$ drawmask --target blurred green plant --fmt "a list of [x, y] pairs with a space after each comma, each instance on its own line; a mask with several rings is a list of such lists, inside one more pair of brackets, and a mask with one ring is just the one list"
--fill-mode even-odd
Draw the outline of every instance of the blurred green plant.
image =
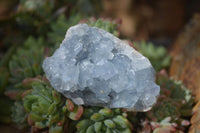
[[158, 98], [158, 100], [157, 104], [153, 107], [151, 111], [149, 112], [148, 117], [154, 121], [160, 121], [166, 117], [169, 117], [170, 116], [173, 120], [174, 121], [180, 118], [181, 114], [180, 113], [179, 103], [174, 102], [172, 99], [165, 97], [163, 98]]
[[48, 33], [48, 39], [53, 46], [54, 44], [57, 49], [64, 38], [65, 35], [68, 28], [76, 24], [80, 21], [80, 23], [86, 23], [90, 26], [94, 26], [105, 30], [115, 35], [115, 36], [119, 36], [118, 26], [120, 25], [120, 21], [116, 20], [102, 19], [104, 18], [97, 19], [97, 20], [93, 18], [80, 20], [82, 18], [80, 14], [76, 14], [72, 16], [70, 16], [67, 20], [66, 17], [64, 15], [60, 15], [57, 20], [56, 22], [51, 23], [51, 27], [52, 31]]
[[134, 47], [136, 47], [136, 49], [149, 59], [152, 65], [157, 72], [161, 70], [161, 69], [165, 69], [169, 67], [171, 58], [171, 56], [167, 54], [167, 50], [162, 46], [156, 46], [151, 43], [150, 43], [143, 41], [142, 42], [134, 43], [133, 44]]
[[2, 123], [6, 123], [7, 124], [11, 123], [11, 109], [12, 105], [13, 105], [11, 100], [7, 97], [3, 96], [1, 96], [0, 99], [0, 122]]
[[71, 16], [67, 19], [64, 15], [60, 15], [56, 21], [51, 23], [51, 32], [48, 33], [48, 38], [51, 44], [56, 48], [58, 48], [60, 44], [64, 38], [65, 35], [67, 30], [70, 26], [72, 26], [76, 24], [81, 20], [81, 16], [78, 14]]
[[43, 46], [45, 46], [44, 39], [41, 38], [37, 39], [32, 38], [34, 37], [29, 37], [24, 44], [24, 46], [23, 48], [19, 48], [17, 49], [15, 55], [14, 53], [9, 63], [10, 76], [9, 81], [11, 85], [8, 89], [7, 87], [5, 94], [11, 98], [12, 99], [19, 99], [23, 91], [27, 90], [27, 88], [23, 86], [23, 80], [25, 80], [27, 78], [36, 77], [43, 74], [42, 66], [42, 62], [45, 57], [45, 56], [49, 54], [48, 49]]
[[4, 96], [4, 93], [6, 89], [9, 85], [9, 80], [8, 82], [10, 75], [8, 68], [7, 70], [9, 60], [13, 53], [15, 48], [11, 47], [13, 48], [10, 48], [8, 52], [5, 54], [3, 58], [0, 62], [0, 109], [1, 107], [0, 114], [0, 121], [1, 123], [5, 123], [8, 124], [12, 122], [11, 113], [12, 113], [11, 109], [13, 105], [13, 103], [8, 97]]
[[20, 0], [20, 2], [18, 10], [20, 12], [26, 12], [24, 13], [30, 12], [38, 14], [40, 16], [45, 17], [49, 17], [49, 14], [50, 16], [54, 7], [55, 1], [56, 0]]
[[13, 47], [9, 48], [9, 50], [5, 53], [0, 62], [0, 67], [4, 67], [7, 68], [10, 60], [13, 54], [15, 53], [16, 47], [12, 46]]
[[[76, 3], [73, 9], [72, 8], [72, 13], [76, 13], [78, 12], [85, 17], [92, 16], [98, 17], [97, 16], [99, 15], [103, 8], [102, 7], [102, 1], [98, 0], [75, 0]], [[68, 0], [71, 1], [73, 0]]]
[[88, 24], [89, 26], [96, 27], [100, 28], [108, 32], [109, 32], [114, 35], [118, 37], [119, 37], [119, 32], [118, 27], [120, 24], [121, 23], [120, 20], [114, 20], [110, 19], [100, 18], [96, 20], [95, 18], [89, 18], [91, 19], [87, 19], [80, 21], [83, 22], [84, 22]]
[[12, 122], [14, 122], [17, 128], [21, 130], [25, 130], [28, 129], [29, 125], [28, 127], [27, 119], [28, 115], [25, 111], [23, 104], [23, 102], [18, 100], [19, 101], [15, 101], [13, 106], [12, 107], [12, 113], [11, 118], [12, 116]]
[[6, 87], [7, 87], [8, 83], [9, 73], [7, 69], [7, 68], [4, 67], [0, 67], [0, 74], [1, 72], [0, 77], [0, 95], [3, 95], [4, 92]]
[[[18, 3], [16, 11], [12, 13], [12, 14], [8, 19], [4, 20], [0, 20], [0, 27], [3, 32], [2, 33], [3, 41], [2, 39], [3, 44], [3, 48], [7, 49], [11, 46], [16, 45], [20, 46], [29, 36], [33, 36], [37, 38], [40, 37], [47, 39], [47, 36], [50, 31], [55, 29], [50, 29], [52, 28], [52, 24], [56, 22], [60, 15], [64, 15], [66, 17], [67, 21], [73, 21], [72, 18], [75, 18], [76, 14], [80, 14], [85, 17], [92, 16], [98, 16], [99, 11], [102, 9], [101, 6], [101, 1], [95, 0], [58, 0], [60, 1], [52, 0], [19, 0]], [[71, 26], [71, 22], [67, 22], [67, 27]], [[68, 29], [63, 28], [66, 30]]]
[[8, 68], [8, 66], [10, 59], [12, 56], [16, 48], [15, 47], [11, 47], [3, 57], [0, 62], [0, 74], [1, 72], [0, 77], [0, 96], [3, 95], [4, 92], [6, 88], [9, 84], [8, 78], [9, 80], [10, 74]]

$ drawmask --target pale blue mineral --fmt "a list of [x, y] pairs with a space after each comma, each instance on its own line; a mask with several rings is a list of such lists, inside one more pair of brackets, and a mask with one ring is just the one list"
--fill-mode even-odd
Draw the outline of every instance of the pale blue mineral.
[[85, 24], [78, 24], [68, 29], [65, 38], [59, 48], [54, 52], [53, 56], [49, 57], [44, 60], [43, 67], [45, 73], [52, 86], [66, 97], [72, 99], [75, 104], [89, 106], [97, 106], [113, 108], [129, 108], [138, 111], [146, 111], [150, 109], [156, 101], [156, 99], [160, 92], [160, 88], [155, 82], [154, 70], [149, 60], [134, 49], [125, 42], [117, 38], [111, 34], [101, 29], [94, 27], [90, 27]]

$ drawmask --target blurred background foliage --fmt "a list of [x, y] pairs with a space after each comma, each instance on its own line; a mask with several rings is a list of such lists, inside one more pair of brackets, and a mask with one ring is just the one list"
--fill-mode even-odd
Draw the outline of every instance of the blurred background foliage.
[[[167, 75], [172, 58], [168, 52], [174, 40], [194, 13], [200, 11], [198, 0], [175, 0], [171, 1], [161, 0], [67, 0], [1, 0], [0, 3], [0, 109], [0, 122], [3, 124], [10, 124], [20, 131], [35, 132], [48, 132], [55, 133], [67, 131], [70, 133], [75, 131], [82, 132], [115, 132], [115, 131], [128, 133], [133, 132], [152, 132], [156, 133], [169, 132], [188, 132], [190, 123], [189, 121], [192, 114], [192, 108], [194, 104], [194, 99], [191, 93], [180, 81], [176, 81]], [[86, 23], [91, 26], [95, 26], [103, 29], [122, 39], [127, 40], [130, 45], [135, 48], [150, 60], [157, 74], [156, 82], [161, 86], [161, 94], [158, 98], [159, 102], [155, 105], [151, 111], [144, 113], [134, 113], [127, 110], [115, 110], [77, 106], [73, 104], [70, 100], [65, 98], [54, 90], [45, 78], [41, 65], [44, 58], [51, 55], [54, 50], [58, 48], [63, 39], [68, 28], [78, 23]], [[0, 124], [0, 128], [5, 127]], [[197, 25], [194, 29], [198, 29]]]

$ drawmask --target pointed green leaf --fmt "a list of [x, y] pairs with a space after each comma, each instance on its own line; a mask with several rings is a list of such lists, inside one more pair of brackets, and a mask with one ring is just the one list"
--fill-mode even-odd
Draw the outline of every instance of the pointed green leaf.
[[88, 119], [83, 119], [85, 120], [82, 120], [79, 122], [78, 123], [76, 126], [78, 131], [84, 130], [88, 128], [92, 123], [93, 125], [93, 121]]

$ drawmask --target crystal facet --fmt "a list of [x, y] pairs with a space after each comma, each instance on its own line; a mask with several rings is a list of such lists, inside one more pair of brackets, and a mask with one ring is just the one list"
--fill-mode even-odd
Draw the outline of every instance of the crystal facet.
[[43, 68], [52, 86], [66, 97], [72, 99], [76, 104], [80, 105], [99, 106], [113, 108], [130, 108], [139, 111], [146, 111], [150, 109], [156, 101], [156, 97], [159, 95], [160, 87], [155, 84], [154, 70], [149, 60], [134, 49], [125, 42], [117, 38], [111, 34], [101, 29], [94, 27], [90, 27], [85, 24], [79, 24], [68, 29], [65, 38], [59, 48], [54, 52], [53, 56], [46, 58], [43, 64]]

